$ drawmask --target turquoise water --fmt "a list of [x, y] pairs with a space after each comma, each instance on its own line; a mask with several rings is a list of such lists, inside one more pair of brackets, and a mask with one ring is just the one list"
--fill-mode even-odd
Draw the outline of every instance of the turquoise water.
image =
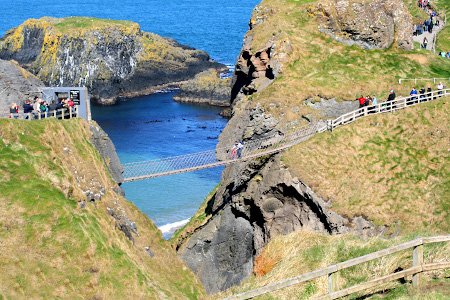
[[19, 25], [28, 18], [39, 18], [43, 16], [61, 17], [70, 16], [89, 16], [103, 18], [130, 20], [138, 22], [143, 30], [150, 31], [168, 37], [173, 38], [182, 43], [208, 52], [214, 59], [227, 64], [233, 64], [242, 44], [242, 39], [247, 29], [252, 9], [258, 4], [258, 0], [123, 0], [119, 1], [103, 0], [83, 0], [79, 1], [55, 0], [0, 0], [1, 14], [0, 35], [4, 35], [7, 30]]
[[[93, 117], [110, 136], [114, 143], [117, 151], [122, 162], [140, 161], [201, 151], [207, 149], [214, 149], [219, 134], [226, 124], [227, 120], [219, 116], [220, 109], [212, 107], [178, 103], [172, 100], [173, 92], [169, 92], [142, 97], [120, 103], [113, 107], [93, 107]], [[129, 183], [123, 185], [127, 198], [133, 201], [141, 210], [152, 218], [158, 226], [170, 224], [189, 219], [197, 209], [202, 200], [214, 187], [220, 181], [221, 168], [215, 168], [196, 172]], [[168, 234], [175, 226], [166, 226], [164, 232]]]
[[[28, 18], [38, 18], [44, 16], [60, 17], [71, 16], [89, 16], [105, 18], [131, 20], [139, 23], [142, 29], [175, 39], [184, 44], [207, 51], [213, 59], [228, 65], [234, 65], [247, 29], [252, 9], [258, 4], [258, 0], [127, 0], [120, 1], [96, 0], [71, 1], [53, 0], [26, 1], [22, 0], [8, 1], [0, 0], [2, 15], [0, 26], [0, 35], [4, 35], [7, 30], [20, 24]], [[112, 107], [93, 107], [93, 117], [111, 137], [116, 147], [121, 161], [128, 162], [182, 154], [214, 148], [219, 134], [226, 124], [226, 120], [218, 115], [220, 110], [216, 108], [177, 103], [172, 100], [173, 93], [163, 93], [131, 100]], [[193, 215], [204, 198], [219, 182], [222, 168], [217, 168], [127, 184], [123, 184], [127, 198], [132, 201], [145, 213], [151, 217], [167, 236], [173, 227], [173, 223], [184, 221]]]

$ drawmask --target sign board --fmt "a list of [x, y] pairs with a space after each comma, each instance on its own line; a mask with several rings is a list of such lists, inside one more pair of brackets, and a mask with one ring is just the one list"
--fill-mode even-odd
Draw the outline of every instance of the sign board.
[[70, 90], [70, 97], [73, 101], [75, 105], [80, 105], [80, 91], [78, 90]]

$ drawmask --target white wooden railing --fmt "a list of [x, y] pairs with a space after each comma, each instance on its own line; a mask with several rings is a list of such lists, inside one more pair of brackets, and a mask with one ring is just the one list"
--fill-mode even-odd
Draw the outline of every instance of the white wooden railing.
[[18, 119], [27, 120], [37, 120], [50, 118], [65, 119], [70, 119], [78, 117], [78, 106], [71, 108], [64, 108], [56, 110], [43, 112], [18, 113], [8, 113], [0, 114], [0, 118]]

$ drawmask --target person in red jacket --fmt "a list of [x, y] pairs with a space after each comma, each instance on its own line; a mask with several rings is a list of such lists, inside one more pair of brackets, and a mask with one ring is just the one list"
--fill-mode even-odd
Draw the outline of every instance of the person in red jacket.
[[365, 106], [366, 102], [366, 98], [362, 96], [359, 98], [358, 99], [359, 103], [359, 107], [361, 108]]

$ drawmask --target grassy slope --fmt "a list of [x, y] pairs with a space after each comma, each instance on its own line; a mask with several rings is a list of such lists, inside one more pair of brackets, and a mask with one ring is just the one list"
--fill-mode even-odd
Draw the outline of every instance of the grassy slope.
[[[137, 298], [196, 298], [204, 292], [190, 271], [179, 261], [174, 252], [162, 239], [161, 235], [153, 223], [130, 203], [112, 191], [114, 184], [106, 171], [98, 153], [88, 141], [90, 134], [87, 124], [80, 120], [61, 121], [51, 120], [27, 122], [23, 121], [0, 120], [0, 264], [2, 268], [0, 275], [0, 298], [21, 298], [27, 296], [46, 298], [60, 297], [73, 299], [84, 298], [122, 299], [126, 297]], [[118, 204], [128, 217], [137, 224], [139, 235], [132, 244], [122, 232], [115, 228], [114, 219], [106, 213], [106, 207], [116, 208]], [[104, 186], [107, 194], [96, 205], [88, 204], [86, 209], [78, 208], [77, 201], [85, 198], [81, 192], [93, 186]], [[147, 245], [155, 255], [152, 259], [144, 250]]]
[[284, 0], [280, 1], [264, 0], [262, 6], [271, 10], [272, 14], [262, 24], [257, 26], [251, 32], [253, 39], [252, 50], [257, 50], [263, 48], [273, 35], [279, 40], [289, 41], [293, 49], [283, 73], [273, 84], [263, 91], [252, 96], [250, 100], [263, 104], [275, 115], [282, 114], [285, 121], [299, 120], [299, 114], [288, 113], [290, 107], [300, 105], [300, 112], [305, 114], [313, 111], [301, 105], [304, 99], [321, 97], [354, 100], [362, 94], [374, 95], [381, 99], [385, 98], [390, 88], [395, 88], [399, 94], [409, 94], [410, 86], [398, 85], [398, 78], [405, 78], [450, 77], [450, 61], [442, 59], [431, 53], [423, 51], [405, 51], [394, 48], [383, 50], [375, 50], [367, 51], [355, 46], [350, 47], [342, 45], [326, 35], [319, 32], [315, 16], [311, 13], [317, 1], [305, 0]]
[[341, 214], [349, 216], [358, 215], [365, 215], [378, 224], [392, 225], [392, 230], [422, 228], [432, 231], [450, 232], [450, 157], [448, 147], [448, 138], [450, 134], [450, 106], [449, 97], [391, 114], [373, 116], [336, 130], [332, 133], [324, 133], [288, 151], [284, 157], [285, 162], [293, 173], [302, 179], [324, 198], [332, 200], [332, 209]]
[[[249, 290], [337, 263], [341, 262], [408, 241], [416, 237], [415, 234], [390, 239], [372, 238], [364, 241], [351, 235], [333, 236], [310, 232], [300, 231], [273, 239], [256, 259], [255, 264], [256, 275], [249, 278], [238, 287], [234, 287], [220, 296], [233, 294]], [[369, 299], [425, 299], [448, 299], [450, 270], [427, 273], [424, 279], [424, 287], [421, 292], [411, 288], [410, 283], [411, 278], [407, 278], [409, 284], [401, 286], [396, 282], [383, 285], [384, 295], [372, 295]], [[338, 272], [338, 287], [343, 288], [358, 284], [376, 277], [389, 274], [399, 267], [405, 269], [411, 266], [412, 260], [412, 251], [403, 251], [393, 255]], [[325, 276], [316, 280], [279, 291], [269, 295], [259, 297], [256, 299], [306, 299], [323, 294], [327, 289], [327, 281]], [[448, 254], [450, 250], [450, 244], [426, 245], [424, 252], [425, 262], [436, 262], [448, 260]], [[348, 298], [357, 299], [361, 295], [355, 294]], [[432, 280], [433, 276], [442, 278], [438, 280]]]
[[[442, 51], [450, 52], [450, 27], [448, 23], [447, 26], [439, 33], [437, 41], [436, 48], [437, 52]], [[447, 23], [450, 22], [450, 2], [447, 0], [437, 0], [435, 1], [437, 6], [441, 12], [445, 12], [447, 16]]]
[[[349, 235], [331, 236], [301, 231], [274, 238], [255, 261], [254, 276], [222, 295], [228, 295], [268, 284], [288, 277], [297, 275], [410, 240], [417, 236], [448, 233], [450, 229], [449, 209], [450, 195], [448, 138], [450, 134], [448, 98], [393, 114], [374, 116], [328, 133], [322, 134], [288, 151], [282, 158], [291, 171], [326, 199], [331, 200], [331, 209], [346, 216], [363, 215], [380, 224], [391, 224], [389, 232], [397, 236], [391, 239], [375, 238], [365, 240]], [[407, 52], [396, 49], [365, 51], [356, 47], [346, 47], [319, 33], [313, 17], [307, 13], [306, 7], [317, 1], [302, 0], [282, 1], [264, 0], [262, 6], [271, 8], [275, 14], [254, 30], [254, 50], [261, 49], [273, 34], [289, 40], [293, 46], [290, 62], [282, 76], [264, 91], [250, 97], [250, 101], [262, 103], [273, 113], [282, 115], [284, 120], [290, 121], [302, 114], [289, 114], [290, 108], [300, 105], [301, 113], [312, 113], [300, 104], [304, 99], [317, 96], [353, 99], [360, 94], [373, 94], [382, 99], [391, 86], [400, 94], [407, 94], [410, 87], [396, 85], [397, 78], [432, 77], [450, 77], [450, 62], [427, 52], [419, 51]], [[408, 285], [389, 284], [385, 286], [387, 292], [383, 295], [373, 294], [369, 299], [448, 299], [450, 282], [448, 271], [427, 274], [425, 287], [419, 292]], [[381, 261], [370, 263], [339, 273], [339, 287], [348, 286], [387, 272], [392, 272], [399, 265], [405, 268], [411, 265], [411, 252], [404, 252]], [[278, 292], [260, 299], [308, 299], [325, 291], [327, 286], [326, 279], [317, 281]], [[428, 261], [448, 260], [449, 245], [425, 248]], [[415, 1], [405, 0], [414, 17], [421, 18], [423, 14], [414, 7]], [[439, 45], [447, 43], [448, 25], [440, 36]], [[440, 0], [438, 5], [448, 5], [445, 0]], [[277, 103], [279, 108], [273, 105], [267, 107], [267, 103]], [[433, 281], [433, 275], [442, 279]]]

